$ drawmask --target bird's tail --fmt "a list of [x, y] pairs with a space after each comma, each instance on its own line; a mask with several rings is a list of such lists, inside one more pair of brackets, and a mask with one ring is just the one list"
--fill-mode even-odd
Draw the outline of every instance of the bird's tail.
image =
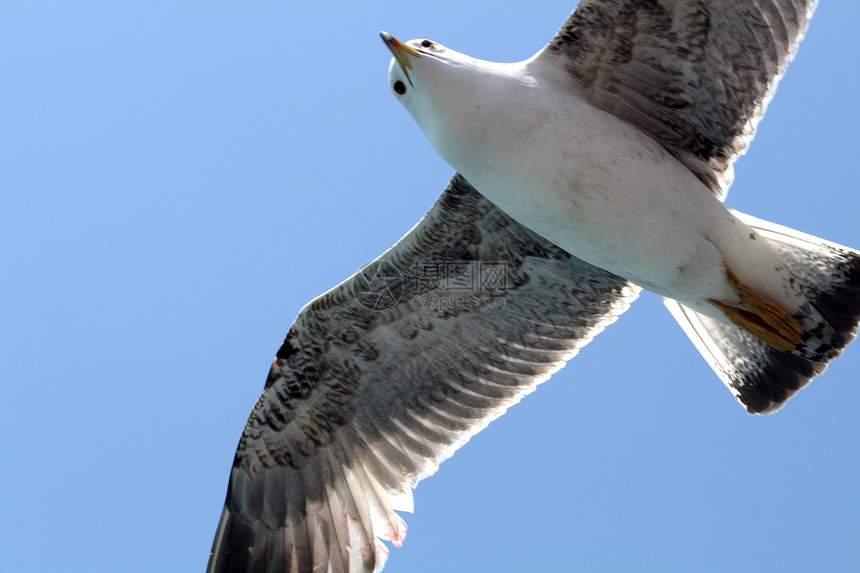
[[[856, 336], [860, 317], [860, 252], [784, 227], [734, 211], [736, 216], [766, 239], [800, 285], [809, 302], [826, 323], [817, 330], [827, 333], [826, 338], [817, 348], [814, 357], [802, 352], [777, 350], [747, 332], [704, 315], [672, 299], [663, 298], [665, 304], [712, 368], [749, 412], [763, 414], [778, 410], [793, 394], [826, 369], [828, 362], [840, 354], [845, 346]], [[807, 317], [797, 316], [799, 323], [809, 322]], [[819, 336], [818, 332], [808, 330], [808, 336]]]

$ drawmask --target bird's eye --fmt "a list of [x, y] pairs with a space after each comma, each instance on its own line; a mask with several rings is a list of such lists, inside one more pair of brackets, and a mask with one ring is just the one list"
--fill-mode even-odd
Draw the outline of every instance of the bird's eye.
[[435, 45], [434, 44], [432, 41], [428, 40], [424, 40], [421, 42], [421, 46], [424, 48], [431, 48]]
[[393, 89], [397, 94], [402, 95], [406, 93], [406, 87], [405, 85], [402, 81], [398, 80], [393, 84]]

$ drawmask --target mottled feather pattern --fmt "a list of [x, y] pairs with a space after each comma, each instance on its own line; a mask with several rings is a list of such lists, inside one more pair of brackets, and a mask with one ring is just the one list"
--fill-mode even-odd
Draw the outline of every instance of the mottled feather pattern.
[[[392, 509], [412, 510], [411, 489], [471, 437], [565, 363], [598, 332], [623, 312], [639, 290], [619, 277], [582, 262], [513, 221], [474, 190], [462, 177], [456, 175], [427, 216], [400, 242], [365, 269], [307, 305], [296, 319], [275, 359], [264, 390], [248, 421], [237, 451], [227, 501], [214, 548], [219, 557], [211, 570], [315, 571], [318, 564], [331, 564], [333, 571], [371, 571], [382, 566], [386, 551], [376, 537], [400, 543], [406, 527]], [[456, 295], [459, 305], [433, 305], [432, 295]], [[381, 304], [371, 286], [389, 291]]]
[[569, 72], [580, 92], [592, 104], [634, 125], [655, 139], [697, 175], [713, 192], [723, 199], [732, 179], [732, 162], [745, 151], [781, 77], [795, 53], [818, 0], [730, 0], [719, 2], [707, 0], [582, 0], [540, 57], [557, 59]]

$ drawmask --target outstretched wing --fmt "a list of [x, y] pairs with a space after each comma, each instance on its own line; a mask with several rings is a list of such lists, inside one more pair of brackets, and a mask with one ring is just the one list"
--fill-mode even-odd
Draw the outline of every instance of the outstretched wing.
[[718, 197], [724, 198], [732, 179], [732, 165], [736, 157], [745, 151], [785, 69], [794, 55], [818, 0], [583, 0], [538, 58], [550, 60], [549, 65], [566, 67], [577, 88], [590, 103], [634, 125], [650, 135], [695, 173]]
[[404, 238], [365, 269], [303, 308], [276, 356], [264, 390], [250, 416], [238, 446], [225, 505], [214, 542], [208, 572], [368, 572], [381, 570], [388, 552], [378, 537], [400, 545], [407, 528], [394, 510], [412, 511], [412, 488], [466, 441], [556, 371], [596, 334], [620, 315], [639, 292], [627, 281], [577, 259], [513, 221], [483, 197], [460, 176], [455, 176], [431, 210]]

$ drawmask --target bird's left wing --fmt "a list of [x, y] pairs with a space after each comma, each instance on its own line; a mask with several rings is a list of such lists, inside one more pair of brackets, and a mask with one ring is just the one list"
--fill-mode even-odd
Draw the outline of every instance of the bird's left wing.
[[209, 565], [208, 572], [368, 572], [381, 570], [388, 552], [378, 538], [400, 544], [407, 528], [394, 510], [412, 511], [412, 488], [466, 441], [556, 371], [596, 334], [619, 316], [639, 292], [623, 279], [578, 260], [510, 219], [456, 175], [432, 209], [404, 238], [365, 269], [308, 304], [298, 316], [276, 356], [264, 390], [252, 412], [239, 443]]
[[663, 145], [720, 198], [724, 198], [732, 178], [732, 163], [747, 147], [779, 81], [795, 53], [818, 1], [814, 0], [582, 0], [538, 58], [551, 66], [566, 69], [577, 91], [593, 105], [631, 123]]

